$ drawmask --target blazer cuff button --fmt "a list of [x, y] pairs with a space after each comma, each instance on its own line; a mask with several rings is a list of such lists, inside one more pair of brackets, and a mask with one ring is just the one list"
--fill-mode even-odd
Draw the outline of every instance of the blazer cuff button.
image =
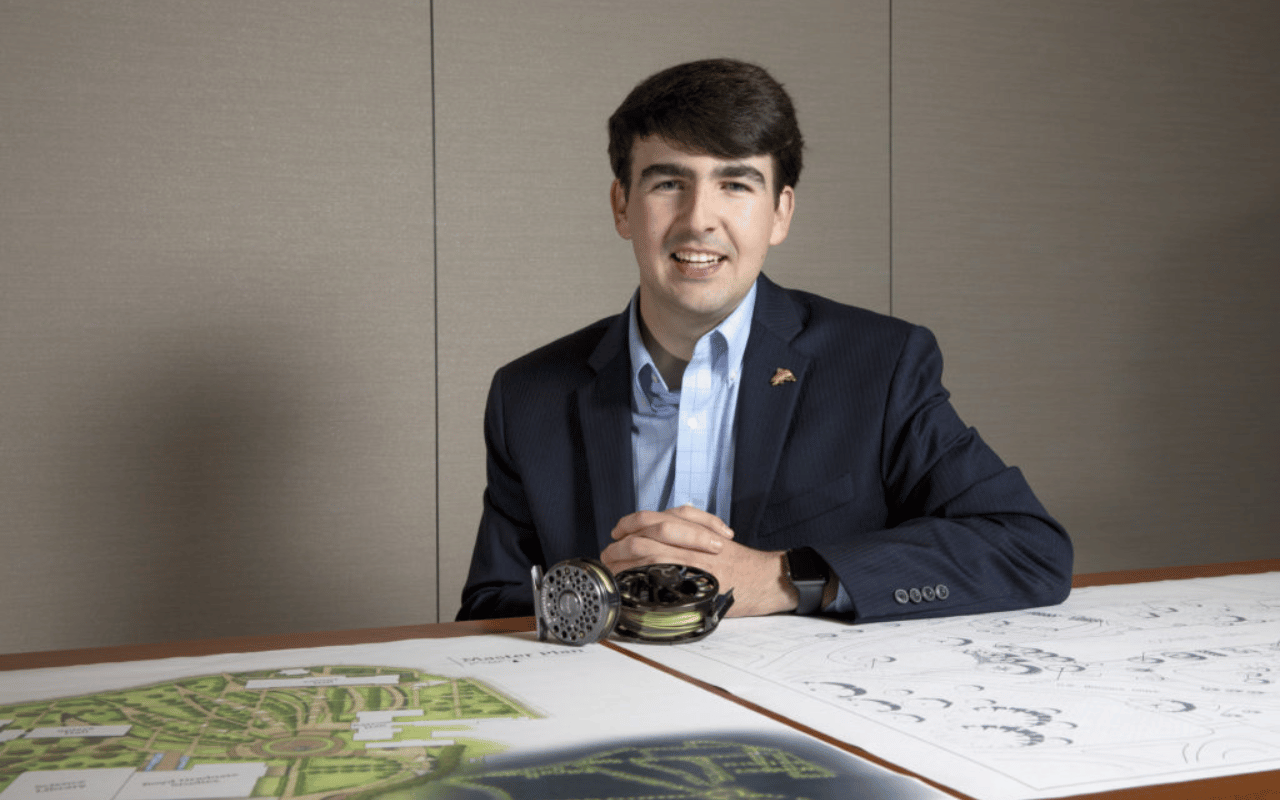
[[897, 603], [902, 604], [907, 604], [910, 600], [909, 593], [904, 589], [899, 588], [894, 593], [894, 598]]

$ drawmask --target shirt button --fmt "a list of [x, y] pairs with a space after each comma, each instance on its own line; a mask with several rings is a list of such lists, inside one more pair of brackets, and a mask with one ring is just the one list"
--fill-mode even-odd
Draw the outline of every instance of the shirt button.
[[894, 593], [894, 600], [900, 604], [906, 604], [910, 601], [909, 593], [904, 589], [897, 589]]
[[700, 426], [700, 421], [698, 417], [690, 417], [687, 422], [688, 426], [691, 430], [698, 430]]

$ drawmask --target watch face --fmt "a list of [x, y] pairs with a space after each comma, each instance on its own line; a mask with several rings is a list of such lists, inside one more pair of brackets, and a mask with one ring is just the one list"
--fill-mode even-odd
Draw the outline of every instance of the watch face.
[[826, 581], [828, 570], [824, 560], [810, 547], [802, 547], [787, 551], [787, 560], [789, 575], [793, 582], [806, 581]]
[[811, 548], [803, 547], [788, 551], [785, 557], [789, 579], [798, 593], [798, 599], [794, 614], [813, 614], [822, 606], [822, 599], [828, 573], [828, 568], [824, 560]]

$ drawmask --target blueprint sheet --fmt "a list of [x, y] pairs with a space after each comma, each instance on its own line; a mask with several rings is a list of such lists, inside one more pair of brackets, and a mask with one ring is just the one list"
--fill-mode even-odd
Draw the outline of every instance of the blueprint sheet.
[[714, 634], [701, 642], [664, 648], [628, 645], [638, 653], [875, 754], [927, 778], [983, 800], [1031, 800], [1280, 768], [1280, 572], [1078, 589], [1060, 606], [1015, 612], [864, 625], [789, 616], [725, 620]]

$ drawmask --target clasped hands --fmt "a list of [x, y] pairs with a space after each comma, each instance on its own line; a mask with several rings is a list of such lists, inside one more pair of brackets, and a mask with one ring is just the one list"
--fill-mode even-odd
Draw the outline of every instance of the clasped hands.
[[734, 589], [734, 603], [727, 616], [754, 616], [794, 610], [799, 596], [784, 575], [783, 551], [761, 551], [737, 543], [729, 526], [715, 515], [688, 505], [661, 511], [638, 511], [623, 517], [611, 532], [612, 543], [601, 553], [601, 561], [614, 573], [640, 566], [659, 563], [673, 563], [700, 569], [715, 575], [722, 593]]

